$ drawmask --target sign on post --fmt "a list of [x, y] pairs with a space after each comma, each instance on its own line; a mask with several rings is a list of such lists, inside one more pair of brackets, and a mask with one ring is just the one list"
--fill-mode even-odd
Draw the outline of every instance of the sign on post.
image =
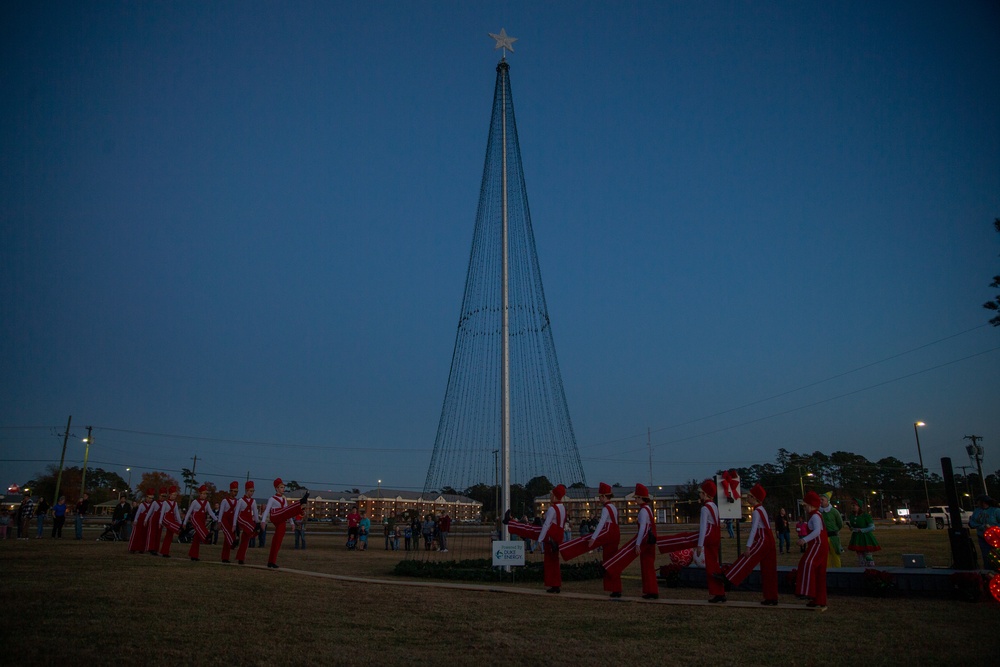
[[493, 551], [492, 566], [525, 566], [524, 544], [523, 540], [492, 541]]

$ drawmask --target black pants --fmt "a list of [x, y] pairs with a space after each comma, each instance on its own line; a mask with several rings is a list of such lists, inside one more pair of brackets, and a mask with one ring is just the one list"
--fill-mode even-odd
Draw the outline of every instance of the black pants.
[[62, 529], [65, 522], [65, 516], [55, 516], [53, 522], [52, 537], [62, 538]]

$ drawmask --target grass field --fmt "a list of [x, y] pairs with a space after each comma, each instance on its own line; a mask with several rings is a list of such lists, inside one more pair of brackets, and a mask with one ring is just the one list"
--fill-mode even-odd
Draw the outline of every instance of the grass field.
[[[187, 545], [175, 545], [172, 559], [128, 555], [123, 544], [95, 542], [96, 532], [86, 540], [0, 541], [0, 601], [6, 613], [2, 654], [5, 664], [97, 664], [113, 661], [141, 665], [233, 664], [286, 665], [381, 665], [443, 663], [448, 665], [549, 664], [564, 660], [587, 666], [647, 659], [662, 664], [691, 664], [710, 655], [713, 665], [824, 665], [860, 661], [874, 665], [907, 662], [919, 665], [987, 664], [1000, 647], [1000, 603], [832, 596], [827, 613], [802, 612], [801, 603], [784, 595], [780, 608], [707, 606], [705, 590], [661, 589], [663, 599], [694, 601], [691, 606], [638, 601], [637, 571], [626, 570], [625, 603], [606, 600], [599, 581], [566, 584], [564, 592], [595, 594], [586, 598], [349, 581], [298, 574], [290, 569], [399, 582], [390, 572], [403, 554], [384, 551], [380, 537], [366, 553], [344, 551], [340, 535], [311, 533], [308, 551], [293, 551], [290, 535], [281, 552], [282, 571], [215, 563], [219, 547], [203, 547], [201, 563], [185, 559]], [[880, 564], [896, 565], [900, 553], [925, 553], [931, 566], [948, 566], [947, 533], [887, 528], [878, 532], [885, 549]], [[757, 593], [733, 592], [729, 600], [756, 603]], [[452, 555], [486, 556], [469, 552], [454, 535]], [[264, 564], [265, 552], [250, 550], [247, 563]], [[734, 539], [725, 541], [724, 561], [735, 557]], [[541, 585], [514, 585], [510, 588], [540, 593]], [[795, 565], [797, 554], [781, 557], [780, 564]]]

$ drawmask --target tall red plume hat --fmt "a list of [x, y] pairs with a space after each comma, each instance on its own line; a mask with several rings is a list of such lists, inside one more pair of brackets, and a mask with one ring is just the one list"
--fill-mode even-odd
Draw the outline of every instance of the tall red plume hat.
[[255, 485], [253, 480], [248, 480], [245, 484], [245, 490], [254, 489]]
[[649, 499], [650, 495], [648, 488], [644, 485], [640, 483], [637, 483], [634, 492], [634, 496]]
[[553, 488], [552, 492], [557, 500], [561, 500], [565, 496], [567, 488], [563, 484], [559, 484]]
[[279, 477], [274, 480], [273, 485], [275, 489], [279, 486], [283, 484], [282, 479]]
[[203, 493], [208, 491], [208, 489], [207, 485], [201, 485], [198, 489], [198, 493]]
[[613, 496], [613, 491], [611, 486], [606, 483], [602, 482], [599, 485], [598, 495], [609, 496]]
[[805, 494], [803, 499], [804, 503], [811, 506], [816, 508], [820, 507], [821, 502], [820, 497], [816, 492], [811, 490]]
[[762, 504], [767, 495], [765, 489], [758, 483], [751, 488], [750, 493]]
[[171, 494], [179, 492], [178, 491], [178, 487], [176, 486], [170, 486], [167, 492]]
[[161, 487], [159, 490], [159, 494], [164, 495], [165, 495], [169, 492], [168, 491], [167, 487]]
[[229, 487], [230, 491], [238, 491], [239, 487], [239, 485], [238, 481], [232, 481]]
[[710, 498], [715, 498], [717, 494], [717, 487], [714, 481], [710, 479], [706, 479], [701, 485], [701, 490]]

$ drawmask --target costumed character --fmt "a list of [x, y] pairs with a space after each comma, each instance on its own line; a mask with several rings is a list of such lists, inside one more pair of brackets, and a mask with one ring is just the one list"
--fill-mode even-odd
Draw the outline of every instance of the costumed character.
[[776, 553], [774, 537], [772, 533], [767, 513], [762, 504], [767, 492], [757, 483], [750, 491], [750, 498], [754, 505], [750, 533], [747, 543], [747, 550], [735, 562], [726, 575], [720, 572], [715, 576], [718, 580], [732, 586], [738, 586], [759, 563], [763, 599], [761, 604], [771, 606], [778, 605], [778, 591]]
[[874, 552], [882, 549], [874, 535], [874, 521], [871, 515], [863, 510], [863, 503], [857, 498], [852, 498], [852, 516], [847, 520], [852, 532], [848, 548], [856, 553], [859, 567], [875, 567]]
[[806, 507], [808, 533], [797, 541], [801, 546], [805, 546], [806, 550], [800, 559], [797, 570], [797, 593], [800, 599], [811, 599], [807, 606], [822, 611], [826, 609], [827, 601], [827, 556], [829, 549], [827, 532], [819, 509], [821, 502], [820, 496], [814, 490], [805, 494], [803, 501]]
[[823, 520], [829, 543], [828, 561], [827, 568], [838, 568], [842, 566], [841, 554], [843, 550], [838, 532], [844, 527], [844, 521], [840, 512], [831, 504], [832, 492], [829, 491], [820, 495], [821, 504], [818, 509]]
[[[599, 522], [593, 532], [563, 543], [559, 547], [560, 556], [567, 561], [598, 548], [602, 548], [602, 562], [604, 566], [618, 551], [620, 539], [620, 531], [618, 521], [618, 509], [611, 501], [613, 491], [611, 485], [601, 482], [599, 486], [598, 499], [603, 505]], [[622, 586], [620, 574], [609, 573], [605, 567], [604, 576], [604, 589], [613, 598], [620, 598]]]
[[624, 569], [639, 557], [643, 599], [658, 599], [658, 585], [655, 575], [655, 546], [657, 542], [655, 519], [649, 503], [649, 490], [642, 484], [636, 484], [633, 496], [640, 502], [637, 534], [622, 546], [614, 556], [606, 560], [602, 567], [603, 571], [619, 578]]

